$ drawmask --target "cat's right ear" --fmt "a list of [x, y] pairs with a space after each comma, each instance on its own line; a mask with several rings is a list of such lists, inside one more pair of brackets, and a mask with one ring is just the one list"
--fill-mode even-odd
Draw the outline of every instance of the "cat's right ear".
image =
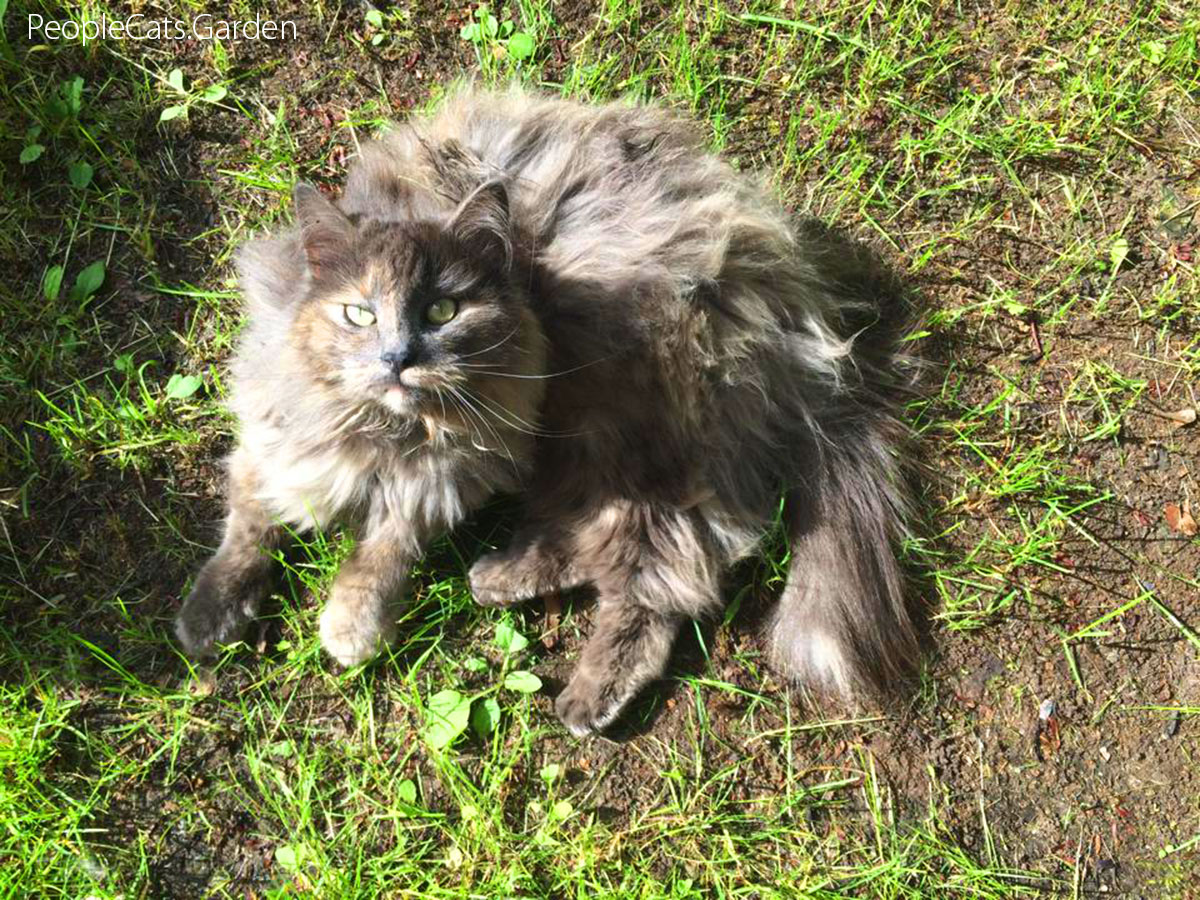
[[351, 254], [354, 229], [352, 222], [314, 187], [301, 181], [294, 189], [293, 201], [297, 223], [300, 227], [301, 240], [310, 271], [315, 278], [334, 268]]
[[502, 182], [497, 180], [481, 184], [462, 202], [452, 218], [450, 228], [453, 234], [469, 248], [483, 257], [494, 259], [506, 266], [511, 265], [513, 251], [510, 230], [510, 212], [507, 192]]

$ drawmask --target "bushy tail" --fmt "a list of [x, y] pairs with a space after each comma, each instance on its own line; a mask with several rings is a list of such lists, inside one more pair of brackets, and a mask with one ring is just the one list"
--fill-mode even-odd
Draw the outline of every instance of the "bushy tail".
[[807, 223], [798, 230], [814, 255], [826, 293], [834, 299], [831, 328], [852, 342], [845, 378], [815, 417], [816, 429], [807, 477], [789, 493], [785, 509], [791, 549], [789, 577], [769, 634], [774, 659], [785, 671], [820, 692], [850, 696], [892, 687], [911, 673], [917, 661], [920, 643], [898, 550], [913, 520], [912, 495], [914, 465], [910, 431], [900, 417], [900, 408], [918, 384], [921, 365], [908, 351], [904, 338], [911, 324], [908, 307], [891, 275], [865, 247], [840, 238], [817, 224]]
[[908, 603], [904, 572], [896, 555], [896, 546], [903, 537], [907, 506], [892, 442], [877, 433], [859, 437], [854, 444], [827, 451], [814, 483], [788, 493], [786, 512], [791, 550], [788, 581], [771, 625], [770, 640], [773, 657], [785, 671], [820, 692], [845, 696], [875, 692], [903, 680], [912, 670], [918, 655], [918, 635]]

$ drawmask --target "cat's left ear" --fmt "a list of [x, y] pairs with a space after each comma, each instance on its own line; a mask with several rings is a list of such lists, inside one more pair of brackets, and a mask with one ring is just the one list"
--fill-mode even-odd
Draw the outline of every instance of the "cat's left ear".
[[352, 222], [314, 187], [301, 181], [295, 187], [293, 197], [296, 218], [301, 230], [301, 240], [310, 270], [315, 277], [335, 267], [351, 256], [354, 227]]
[[460, 241], [486, 258], [506, 267], [512, 262], [512, 246], [509, 208], [507, 192], [501, 181], [491, 181], [480, 186], [462, 202], [451, 220], [450, 230]]

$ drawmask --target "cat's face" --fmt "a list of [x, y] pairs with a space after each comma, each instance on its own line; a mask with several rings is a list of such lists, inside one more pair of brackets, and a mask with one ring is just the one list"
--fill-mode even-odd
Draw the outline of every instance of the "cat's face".
[[313, 284], [292, 327], [321, 385], [349, 407], [369, 406], [404, 419], [421, 419], [429, 425], [486, 433], [486, 424], [530, 416], [530, 393], [536, 393], [543, 360], [540, 329], [523, 296], [511, 285], [508, 275], [507, 210], [501, 188], [475, 194], [448, 223], [353, 223], [312, 190], [297, 192], [297, 208]]

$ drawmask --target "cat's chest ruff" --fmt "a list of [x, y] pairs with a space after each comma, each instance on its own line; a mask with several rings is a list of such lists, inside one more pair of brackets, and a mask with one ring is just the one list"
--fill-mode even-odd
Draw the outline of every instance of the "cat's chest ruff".
[[468, 476], [472, 468], [460, 453], [388, 441], [305, 444], [287, 441], [282, 434], [268, 427], [259, 430], [247, 429], [242, 442], [253, 447], [260, 462], [259, 499], [283, 522], [303, 529], [328, 525], [338, 518], [358, 516], [375, 506], [392, 518], [420, 529], [441, 527], [459, 521], [475, 504], [482, 501], [492, 490], [484, 480]]
[[271, 440], [269, 435], [258, 435], [264, 439], [255, 442], [250, 434], [243, 436], [244, 443], [253, 446], [259, 459], [258, 499], [284, 523], [304, 529], [326, 525], [348, 512], [365, 506], [379, 462], [375, 455], [358, 451], [347, 452], [346, 448], [335, 445], [323, 446], [300, 445], [280, 439]]

